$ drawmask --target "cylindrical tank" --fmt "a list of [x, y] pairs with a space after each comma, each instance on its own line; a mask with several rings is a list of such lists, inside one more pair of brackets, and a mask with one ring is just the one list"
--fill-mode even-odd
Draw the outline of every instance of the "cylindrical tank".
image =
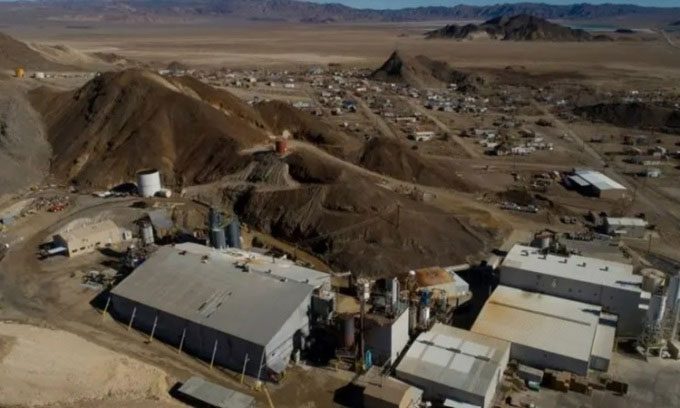
[[288, 143], [287, 139], [281, 138], [277, 139], [275, 143], [275, 147], [277, 154], [282, 155], [286, 153], [288, 149]]
[[643, 279], [642, 284], [642, 289], [649, 292], [654, 293], [661, 289], [665, 282], [665, 274], [657, 269], [649, 268], [641, 270], [640, 274], [641, 274]]
[[411, 304], [409, 308], [409, 331], [410, 333], [414, 333], [417, 328], [417, 305], [415, 304]]
[[142, 241], [143, 245], [146, 246], [154, 244], [155, 240], [154, 237], [154, 233], [152, 225], [148, 222], [145, 222], [141, 224], [140, 229], [140, 234]]
[[666, 303], [666, 296], [662, 295], [653, 295], [650, 301], [648, 312], [648, 320], [653, 323], [659, 325], [662, 321], [665, 315]]
[[232, 248], [241, 248], [240, 235], [240, 223], [238, 218], [234, 217], [227, 226], [227, 233], [226, 231], [227, 239], [227, 245]]
[[424, 328], [428, 327], [429, 326], [430, 314], [430, 307], [428, 306], [422, 306], [421, 304], [420, 310], [420, 314], [419, 325]]
[[208, 222], [210, 228], [213, 229], [217, 229], [222, 227], [222, 216], [220, 212], [216, 209], [211, 207], [209, 211]]
[[159, 171], [155, 169], [148, 170], [137, 172], [137, 185], [140, 196], [145, 197], [151, 197], [155, 196], [158, 192], [162, 190], [161, 180]]
[[24, 68], [20, 67], [19, 67], [15, 69], [15, 74], [16, 78], [24, 78], [25, 76], [25, 72]]
[[343, 344], [346, 349], [349, 349], [353, 347], [355, 343], [355, 327], [354, 316], [347, 316], [343, 322], [344, 342]]
[[399, 282], [397, 278], [393, 278], [387, 281], [387, 290], [389, 297], [390, 305], [393, 309], [397, 305], [399, 297], [400, 290], [399, 286]]
[[215, 229], [210, 229], [210, 243], [213, 248], [219, 249], [223, 249], [227, 247], [226, 237], [225, 234], [225, 230], [221, 228]]

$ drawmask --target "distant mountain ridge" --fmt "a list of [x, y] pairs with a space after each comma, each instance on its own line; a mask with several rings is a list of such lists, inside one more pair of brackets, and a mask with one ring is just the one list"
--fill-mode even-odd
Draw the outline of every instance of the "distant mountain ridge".
[[508, 15], [528, 14], [547, 19], [576, 20], [588, 20], [631, 17], [644, 17], [666, 22], [680, 19], [680, 8], [666, 8], [619, 4], [594, 5], [585, 3], [569, 5], [552, 5], [537, 3], [502, 4], [486, 6], [457, 5], [450, 7], [423, 7], [385, 10], [358, 9], [338, 4], [322, 4], [293, 0], [40, 0], [34, 1], [0, 2], [0, 18], [10, 19], [16, 16], [37, 16], [48, 19], [102, 21], [160, 21], [164, 19], [225, 18], [268, 21], [313, 22], [317, 23], [332, 22], [376, 21], [387, 22], [449, 20], [485, 20]]
[[461, 25], [449, 25], [426, 34], [426, 38], [430, 39], [443, 38], [463, 40], [472, 39], [478, 36], [484, 36], [492, 39], [522, 41], [532, 41], [536, 40], [551, 41], [590, 41], [603, 39], [598, 36], [594, 36], [583, 30], [571, 28], [550, 22], [545, 19], [530, 15], [522, 14], [521, 15], [497, 17], [478, 25], [473, 24]]

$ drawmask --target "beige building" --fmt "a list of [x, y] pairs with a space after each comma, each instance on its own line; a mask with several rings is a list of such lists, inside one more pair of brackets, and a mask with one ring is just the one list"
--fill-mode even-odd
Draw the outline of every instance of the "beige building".
[[129, 230], [121, 229], [112, 220], [105, 220], [99, 222], [83, 225], [63, 233], [54, 236], [54, 241], [55, 245], [64, 247], [69, 257], [92, 253], [98, 249], [112, 246], [131, 239], [132, 235]]

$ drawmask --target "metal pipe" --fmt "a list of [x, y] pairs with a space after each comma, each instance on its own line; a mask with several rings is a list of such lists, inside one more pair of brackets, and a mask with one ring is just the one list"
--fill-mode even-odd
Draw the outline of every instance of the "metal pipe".
[[258, 381], [260, 380], [261, 376], [262, 367], [264, 363], [264, 358], [266, 349], [263, 346], [263, 350], [261, 356], [260, 364], [258, 370], [258, 375], [257, 377]]
[[214, 361], [217, 349], [218, 344], [218, 340], [216, 339], [215, 341], [213, 350], [210, 365], [210, 369], [213, 369]]
[[134, 306], [133, 310], [130, 321], [129, 320], [128, 331], [131, 329], [136, 313], [137, 308], [135, 307]]
[[153, 341], [153, 339], [157, 325], [158, 319], [158, 315], [156, 315], [154, 319], [153, 327], [152, 328], [149, 339], [149, 342]]
[[111, 297], [109, 296], [106, 303], [102, 313], [102, 320], [103, 320], [107, 313], [109, 305], [110, 305]]
[[240, 382], [242, 385], [244, 382], [245, 372], [247, 364], [249, 360], [249, 358], [248, 354], [246, 354], [243, 366]]
[[182, 334], [181, 340], [178, 349], [178, 354], [181, 354], [185, 338], [186, 332], [186, 328], [184, 328]]

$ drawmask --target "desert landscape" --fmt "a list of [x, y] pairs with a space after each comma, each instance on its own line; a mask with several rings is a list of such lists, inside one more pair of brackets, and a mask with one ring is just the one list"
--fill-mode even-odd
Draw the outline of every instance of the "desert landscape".
[[[223, 392], [246, 406], [309, 407], [368, 407], [376, 370], [386, 399], [421, 391], [410, 407], [421, 402], [503, 406], [678, 407], [676, 292], [680, 254], [680, 8], [532, 5], [429, 7], [398, 10], [372, 10], [290, 1], [161, 2], [147, 1], [104, 4], [84, 2], [0, 3], [0, 406], [157, 406], [221, 406], [201, 398]], [[475, 402], [452, 391], [436, 394], [403, 368], [426, 337], [455, 326], [456, 336], [478, 335], [475, 321], [504, 289], [512, 285], [547, 302], [582, 302], [599, 307], [591, 342], [602, 342], [608, 368], [596, 364], [602, 354], [588, 354], [585, 371], [561, 362], [536, 361], [514, 348], [521, 340], [506, 332], [509, 356], [489, 397]], [[281, 285], [266, 293], [256, 290], [237, 318], [286, 330], [293, 320], [274, 322], [276, 306], [257, 316], [258, 305], [284, 295], [291, 303], [301, 287], [312, 285], [300, 329], [286, 338], [280, 331], [263, 345], [257, 370], [252, 346], [240, 346], [239, 323], [207, 323], [233, 295], [227, 284], [190, 282], [166, 288], [168, 296], [178, 295], [173, 313], [123, 292], [158, 263], [162, 253], [178, 256], [177, 268], [191, 273], [216, 265], [245, 280], [261, 274]], [[555, 283], [534, 289], [508, 281], [515, 247], [537, 247], [537, 260], [566, 257], [541, 271], [545, 277], [578, 256], [596, 272], [625, 269], [647, 312], [633, 319], [602, 296], [595, 303]], [[183, 389], [193, 376], [221, 388], [202, 392]], [[382, 341], [381, 327], [396, 331], [403, 315], [407, 333]], [[591, 284], [622, 286], [621, 278], [579, 278]], [[610, 314], [616, 318], [611, 339], [597, 331]], [[540, 369], [543, 381], [524, 378], [526, 368]], [[476, 367], [496, 360], [464, 353], [455, 358], [472, 356]], [[197, 338], [187, 333], [192, 324], [203, 325]], [[405, 341], [386, 353], [383, 343]], [[213, 286], [207, 298], [188, 300]], [[559, 279], [576, 281], [579, 269]], [[445, 387], [466, 387], [451, 379]], [[194, 268], [182, 265], [196, 255]]]

